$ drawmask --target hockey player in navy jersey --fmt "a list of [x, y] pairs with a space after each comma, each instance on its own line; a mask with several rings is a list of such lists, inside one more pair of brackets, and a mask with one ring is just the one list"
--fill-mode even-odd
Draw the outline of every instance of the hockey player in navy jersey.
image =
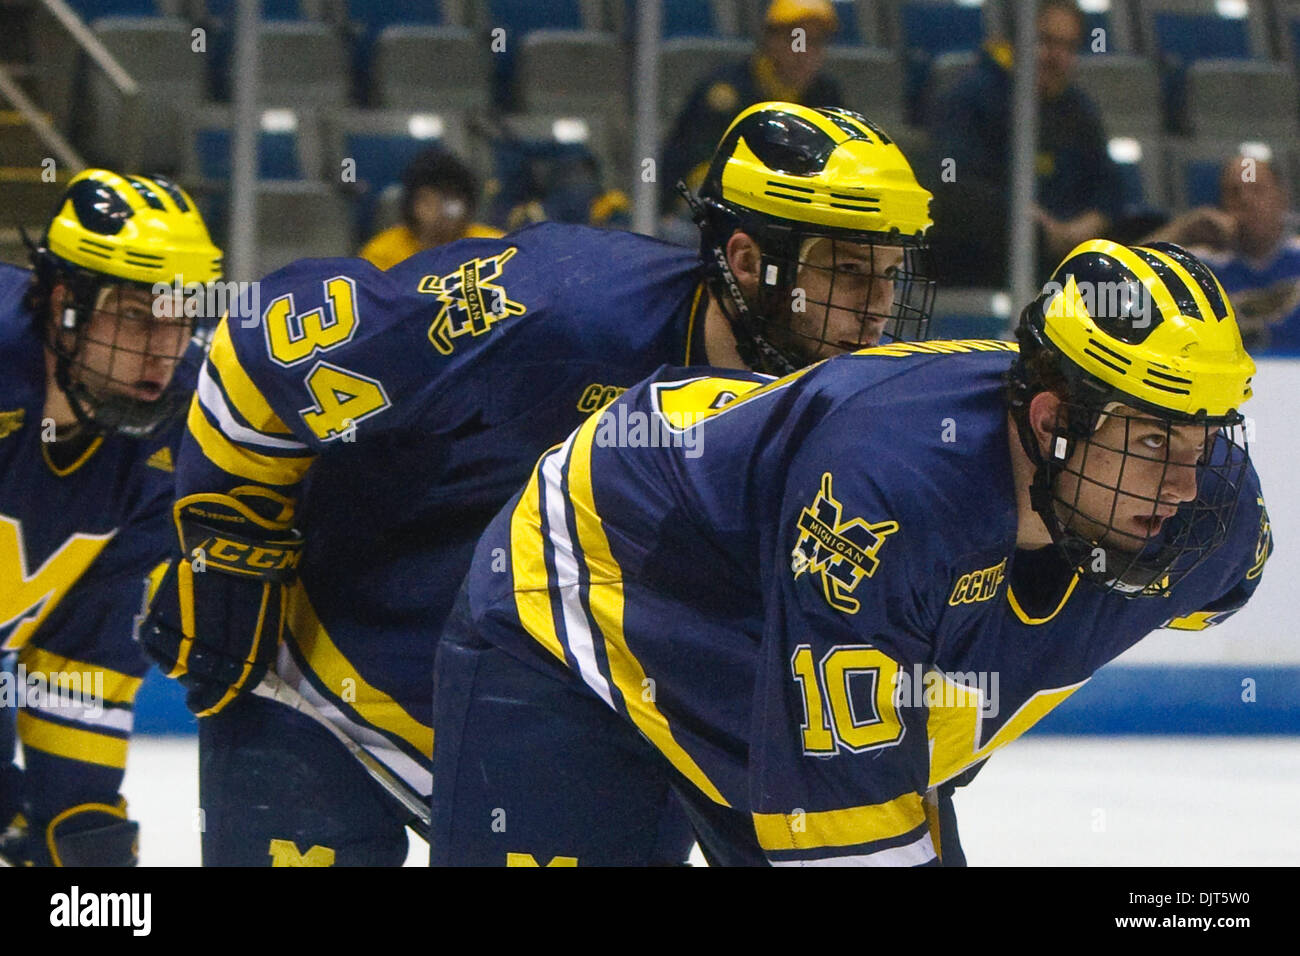
[[[147, 578], [170, 554], [173, 456], [182, 431], [176, 414], [187, 404], [203, 349], [194, 339], [195, 323], [173, 295], [155, 298], [154, 285], [198, 287], [220, 277], [221, 257], [190, 198], [166, 179], [87, 170], [71, 179], [33, 256], [34, 271], [0, 265], [0, 638], [7, 661], [0, 713], [0, 855], [9, 864], [130, 865], [136, 861], [138, 828], [119, 793], [132, 723], [132, 705], [148, 663], [132, 636], [133, 620], [141, 607]], [[23, 747], [24, 770], [14, 767], [15, 732]]]
[[[247, 693], [270, 668], [426, 801], [430, 791], [432, 665], [435, 643], [482, 530], [526, 478], [538, 455], [595, 410], [664, 364], [710, 364], [782, 374], [831, 354], [924, 331], [932, 294], [922, 266], [929, 197], [890, 138], [856, 114], [767, 102], [741, 113], [724, 137], [701, 195], [701, 254], [629, 233], [543, 223], [502, 239], [470, 239], [418, 254], [384, 272], [358, 259], [299, 262], [262, 281], [262, 323], [221, 325], [198, 386], [178, 467], [177, 517], [185, 558], [163, 584], [142, 636], [163, 668], [187, 684], [189, 705], [199, 715], [204, 862], [210, 865], [398, 864], [406, 857], [405, 812], [376, 786], [329, 733], [288, 708]], [[635, 814], [646, 823], [635, 851], [641, 863], [682, 860], [690, 834], [664, 814], [666, 787]]]
[[1250, 598], [1271, 548], [1269, 521], [1240, 426], [1254, 371], [1223, 289], [1203, 264], [1168, 243], [1131, 248], [1095, 239], [1076, 248], [1020, 319], [1019, 344], [973, 341], [888, 345], [837, 358], [766, 384], [743, 374], [666, 372], [630, 391], [542, 458], [527, 485], [486, 530], [437, 653], [432, 862], [444, 864], [621, 865], [640, 822], [604, 810], [669, 784], [683, 796], [706, 856], [714, 864], [861, 865], [962, 864], [950, 791], [1084, 683], [1099, 668], [1159, 626], [1203, 627], [1231, 614]]

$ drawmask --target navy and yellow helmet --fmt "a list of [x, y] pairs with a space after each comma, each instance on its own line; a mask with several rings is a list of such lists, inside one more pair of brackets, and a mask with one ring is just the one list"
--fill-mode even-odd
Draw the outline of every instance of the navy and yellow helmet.
[[[1255, 364], [1245, 350], [1232, 305], [1210, 268], [1175, 244], [1158, 242], [1129, 246], [1095, 238], [1079, 245], [1066, 256], [1038, 297], [1023, 310], [1017, 332], [1021, 352], [1009, 376], [1011, 409], [1023, 447], [1035, 467], [1030, 501], [1063, 555], [1080, 577], [1132, 597], [1162, 595], [1223, 542], [1237, 504], [1238, 490], [1249, 460], [1240, 408], [1251, 396]], [[1173, 500], [1162, 491], [1180, 464], [1169, 457], [1174, 428], [1196, 431], [1205, 450], [1196, 463], [1196, 498], [1179, 504], [1175, 518], [1165, 522]], [[1062, 398], [1056, 424], [1046, 449], [1030, 424], [1029, 406], [1036, 393], [1051, 389]], [[1150, 508], [1153, 532], [1141, 534], [1119, 530], [1114, 517], [1120, 501]], [[1160, 484], [1145, 495], [1124, 487], [1125, 472], [1140, 459], [1159, 468]], [[1164, 451], [1135, 454], [1129, 435], [1153, 424], [1164, 429]], [[1110, 516], [1086, 513], [1079, 488], [1106, 488], [1111, 495]], [[1087, 470], [1108, 456], [1119, 461], [1118, 477], [1105, 483]], [[1098, 437], [1107, 421], [1116, 422], [1109, 439]]]
[[760, 218], [797, 227], [811, 226], [849, 238], [873, 237], [895, 241], [922, 239], [931, 224], [928, 208], [932, 195], [918, 184], [907, 160], [888, 135], [864, 117], [846, 110], [808, 107], [785, 103], [770, 102], [754, 105], [737, 116], [723, 136], [700, 189], [700, 200], [739, 216]]
[[702, 230], [702, 257], [724, 280], [728, 277], [724, 249], [733, 232], [742, 231], [757, 241], [763, 258], [757, 302], [739, 301], [735, 288], [723, 280], [714, 288], [720, 300], [732, 304], [731, 320], [742, 348], [747, 338], [758, 345], [741, 352], [752, 367], [782, 373], [806, 363], [809, 347], [826, 344], [826, 338], [771, 351], [773, 333], [787, 317], [788, 302], [808, 240], [820, 238], [904, 248], [907, 262], [883, 281], [894, 281], [897, 291], [888, 334], [896, 338], [923, 338], [932, 306], [933, 284], [926, 276], [923, 260], [931, 194], [919, 185], [904, 154], [885, 132], [861, 115], [847, 110], [809, 107], [783, 102], [765, 102], [747, 108], [733, 120], [719, 144], [698, 193], [697, 221]]
[[209, 237], [208, 230], [192, 199], [177, 185], [162, 177], [125, 176], [103, 169], [87, 169], [70, 180], [45, 233], [42, 245], [46, 253], [68, 266], [151, 287], [156, 283], [206, 284], [222, 277], [222, 254]]
[[1062, 372], [1084, 384], [1100, 399], [1107, 396], [1179, 421], [1236, 420], [1238, 409], [1250, 396], [1255, 364], [1245, 350], [1231, 301], [1209, 268], [1184, 249], [1168, 242], [1129, 247], [1099, 238], [1082, 243], [1065, 258], [1036, 301], [1023, 313], [1021, 338], [1030, 338], [1029, 348], [1048, 348], [1060, 355]]
[[[26, 304], [56, 361], [55, 376], [80, 424], [90, 428], [140, 437], [151, 433], [178, 413], [189, 397], [176, 375], [163, 395], [147, 399], [133, 397], [132, 389], [140, 390], [141, 379], [132, 380], [141, 362], [152, 363], [150, 374], [161, 378], [157, 363], [172, 367], [173, 353], [194, 335], [196, 315], [161, 308], [156, 289], [182, 290], [187, 296], [222, 278], [222, 257], [191, 197], [163, 176], [122, 175], [105, 169], [87, 169], [69, 180], [39, 243], [31, 245], [34, 279]], [[154, 307], [143, 309], [149, 323], [142, 326], [137, 305], [134, 312], [121, 303], [143, 292]], [[109, 331], [91, 321], [97, 314], [111, 317]], [[56, 290], [61, 289], [54, 316], [50, 307]], [[145, 329], [140, 335], [122, 334], [127, 327]]]

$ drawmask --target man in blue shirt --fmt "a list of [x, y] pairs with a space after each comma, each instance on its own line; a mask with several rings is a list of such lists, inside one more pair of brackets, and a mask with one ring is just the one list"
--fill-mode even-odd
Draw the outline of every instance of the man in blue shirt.
[[[931, 132], [937, 227], [932, 235], [940, 281], [956, 285], [1005, 286], [1007, 273], [1009, 162], [1013, 52], [1009, 43], [994, 42], [981, 52], [979, 63], [936, 104], [927, 123]], [[1085, 28], [1081, 13], [1071, 0], [1049, 0], [1039, 10], [1036, 90], [1039, 108], [1039, 130], [1035, 164], [1035, 190], [1039, 275], [1083, 240], [1104, 234], [1120, 213], [1120, 183], [1094, 103], [1072, 80]], [[942, 163], [953, 161], [949, 177]]]

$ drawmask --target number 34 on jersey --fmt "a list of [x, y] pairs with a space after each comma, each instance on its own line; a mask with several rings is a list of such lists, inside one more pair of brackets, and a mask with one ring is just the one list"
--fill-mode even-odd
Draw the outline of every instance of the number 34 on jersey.
[[[359, 323], [354, 280], [340, 275], [323, 281], [325, 300], [322, 306], [301, 313], [296, 309], [292, 292], [274, 299], [262, 314], [268, 354], [275, 363], [288, 368], [346, 344], [355, 334]], [[390, 406], [391, 402], [380, 381], [318, 358], [307, 373], [303, 381], [314, 403], [298, 411], [304, 422], [319, 439], [326, 441], [341, 436], [347, 437], [358, 422], [377, 414]]]

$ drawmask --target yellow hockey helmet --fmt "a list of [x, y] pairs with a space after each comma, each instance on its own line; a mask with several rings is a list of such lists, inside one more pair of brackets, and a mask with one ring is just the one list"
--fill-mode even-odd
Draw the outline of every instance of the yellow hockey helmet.
[[[104, 169], [88, 169], [70, 179], [39, 244], [31, 247], [35, 278], [26, 302], [49, 349], [56, 357], [55, 378], [82, 426], [140, 437], [151, 433], [185, 406], [193, 380], [181, 361], [189, 352], [195, 329], [193, 310], [164, 305], [154, 288], [167, 288], [170, 303], [180, 304], [172, 289], [191, 296], [222, 276], [222, 253], [213, 243], [194, 201], [172, 181], [156, 176], [121, 175]], [[51, 306], [56, 287], [61, 291], [52, 317]]]
[[1128, 247], [1105, 240], [1091, 240], [1076, 247], [1058, 267], [1032, 320], [1042, 335], [1070, 364], [1123, 397], [1127, 404], [1194, 420], [1231, 417], [1250, 395], [1255, 364], [1245, 350], [1233, 307], [1217, 279], [1203, 263], [1181, 248], [1167, 243]]
[[[1255, 364], [1245, 350], [1232, 306], [1218, 279], [1205, 264], [1177, 245], [1159, 242], [1129, 246], [1095, 238], [1071, 250], [1036, 299], [1023, 310], [1019, 326], [1020, 356], [1010, 375], [1011, 405], [1024, 449], [1037, 468], [1030, 494], [1033, 506], [1072, 566], [1083, 576], [1129, 596], [1167, 594], [1171, 585], [1201, 562], [1225, 540], [1249, 459], [1239, 408], [1251, 395]], [[1042, 390], [1054, 390], [1062, 399], [1056, 425], [1045, 449], [1029, 423], [1029, 402]], [[1194, 499], [1172, 489], [1182, 473], [1194, 464], [1175, 460], [1173, 447], [1199, 434]], [[1145, 472], [1153, 487], [1139, 489], [1137, 476]], [[1097, 476], [1109, 460], [1112, 474], [1104, 480]]]
[[127, 281], [151, 285], [161, 281], [171, 286], [180, 277], [180, 284], [208, 283], [222, 277], [222, 253], [211, 241], [206, 226], [192, 199], [179, 186], [161, 177], [125, 176], [103, 169], [88, 169], [75, 176], [68, 184], [46, 232], [43, 245], [48, 252], [72, 266]]
[[[720, 277], [714, 291], [733, 307], [732, 322], [745, 361], [761, 370], [786, 372], [837, 344], [828, 326], [831, 301], [806, 303], [828, 309], [820, 333], [789, 334], [789, 297], [801, 265], [807, 265], [808, 240], [825, 238], [872, 247], [887, 246], [904, 249], [904, 262], [875, 277], [895, 285], [891, 314], [875, 317], [864, 308], [861, 317], [864, 330], [874, 320], [887, 319], [885, 334], [895, 338], [925, 336], [934, 290], [925, 267], [926, 233], [931, 224], [928, 210], [931, 194], [919, 185], [904, 154], [885, 132], [862, 115], [843, 109], [813, 108], [786, 102], [764, 102], [742, 111], [724, 133], [700, 188], [696, 216], [702, 231], [702, 255]], [[724, 250], [727, 242], [738, 229], [756, 240], [763, 255], [757, 304], [745, 301], [730, 278]]]

